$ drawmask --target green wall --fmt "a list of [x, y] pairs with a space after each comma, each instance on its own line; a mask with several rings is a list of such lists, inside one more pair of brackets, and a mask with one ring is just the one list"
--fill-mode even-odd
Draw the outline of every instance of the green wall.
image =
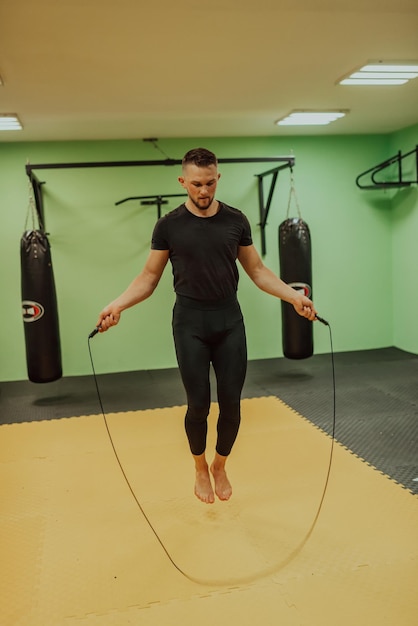
[[[418, 353], [418, 292], [417, 288], [418, 250], [418, 188], [416, 184], [410, 187], [403, 188], [392, 194], [391, 203], [392, 227], [393, 240], [392, 245], [392, 280], [391, 297], [393, 302], [394, 320], [393, 337], [394, 345], [409, 352]], [[390, 156], [401, 150], [403, 154], [410, 152], [418, 143], [418, 124], [416, 126], [394, 134], [391, 138], [391, 149]], [[417, 174], [415, 158], [406, 158], [403, 163], [405, 176], [411, 179], [416, 178]]]
[[[413, 265], [410, 261], [410, 246], [417, 257], [413, 234], [417, 219], [415, 190], [392, 197], [388, 194], [362, 191], [355, 186], [355, 176], [391, 155], [391, 149], [415, 147], [416, 127], [393, 136], [226, 138], [161, 140], [159, 145], [172, 158], [181, 158], [187, 150], [200, 144], [215, 151], [220, 158], [295, 155], [294, 177], [302, 215], [311, 229], [313, 252], [313, 292], [317, 310], [332, 323], [335, 351], [348, 351], [398, 345], [405, 350], [418, 351], [414, 322]], [[150, 235], [157, 216], [156, 207], [141, 207], [137, 201], [114, 206], [122, 198], [139, 195], [181, 193], [177, 167], [77, 169], [38, 171], [39, 178], [45, 182], [46, 228], [50, 239], [58, 299], [64, 375], [91, 374], [86, 340], [102, 307], [120, 293], [140, 270], [149, 252]], [[20, 312], [20, 274], [19, 245], [29, 201], [25, 162], [38, 163], [156, 159], [164, 158], [151, 144], [135, 140], [103, 142], [0, 143], [0, 194], [2, 242], [0, 272], [3, 297], [2, 311], [0, 380], [26, 379], [23, 321]], [[94, 339], [92, 344], [97, 372], [105, 372], [172, 367], [176, 366], [170, 326], [173, 297], [171, 272], [168, 266], [158, 288], [150, 300], [125, 312], [118, 327]], [[241, 271], [240, 299], [246, 320], [250, 359], [282, 356], [280, 302], [258, 290]], [[217, 197], [245, 211], [251, 223], [255, 245], [260, 249], [260, 238], [256, 174], [271, 168], [268, 164], [222, 164]], [[279, 273], [277, 228], [286, 216], [289, 188], [289, 171], [281, 172], [268, 221], [266, 264]], [[315, 353], [329, 352], [329, 339], [326, 327], [314, 324]], [[165, 210], [175, 208], [175, 198]]]

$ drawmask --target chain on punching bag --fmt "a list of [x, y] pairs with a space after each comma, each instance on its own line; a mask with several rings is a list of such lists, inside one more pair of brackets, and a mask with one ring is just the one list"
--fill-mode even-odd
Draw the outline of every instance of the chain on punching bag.
[[21, 239], [21, 282], [22, 312], [24, 324], [27, 368], [29, 380], [36, 383], [45, 383], [54, 381], [62, 377], [61, 353], [56, 293], [49, 241], [38, 219], [38, 229], [35, 228], [35, 210], [33, 197], [30, 189], [29, 211], [32, 210], [32, 230], [26, 230], [28, 218], [26, 220], [25, 231]]
[[[293, 182], [293, 175], [291, 172], [291, 185], [286, 220], [279, 225], [279, 245], [280, 275], [283, 281], [310, 298], [312, 297], [311, 241], [309, 227], [302, 219]], [[296, 313], [293, 306], [283, 300], [281, 304], [282, 312], [282, 343], [284, 356], [290, 359], [304, 359], [313, 355], [313, 326], [312, 322]], [[289, 218], [289, 214], [292, 197], [294, 197], [298, 214], [298, 218]]]

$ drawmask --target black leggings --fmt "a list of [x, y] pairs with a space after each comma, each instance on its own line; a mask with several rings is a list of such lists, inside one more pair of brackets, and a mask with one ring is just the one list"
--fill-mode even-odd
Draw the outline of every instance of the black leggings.
[[173, 333], [178, 364], [187, 396], [188, 407], [185, 418], [185, 427], [192, 455], [202, 455], [206, 449], [207, 421], [211, 402], [209, 371], [212, 361], [217, 383], [217, 395], [219, 407], [216, 451], [223, 456], [228, 456], [238, 433], [240, 422], [240, 401], [247, 368], [247, 353], [244, 323], [239, 304], [235, 296], [213, 304], [178, 296], [173, 311]]

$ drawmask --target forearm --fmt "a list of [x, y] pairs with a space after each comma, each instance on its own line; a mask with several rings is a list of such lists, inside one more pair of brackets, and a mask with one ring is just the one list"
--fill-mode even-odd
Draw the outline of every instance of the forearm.
[[132, 281], [125, 291], [121, 293], [118, 297], [109, 304], [112, 308], [116, 308], [121, 312], [143, 301], [152, 295], [158, 283], [158, 281], [148, 276], [146, 272], [142, 272]]
[[265, 292], [289, 303], [293, 305], [295, 304], [300, 296], [297, 291], [288, 285], [283, 281], [267, 267], [263, 266], [254, 273], [252, 279], [258, 288]]
[[132, 281], [125, 291], [103, 309], [100, 314], [95, 327], [100, 327], [101, 332], [105, 331], [112, 326], [116, 325], [119, 321], [122, 312], [127, 309], [141, 302], [149, 297], [154, 291], [159, 281], [163, 269], [164, 263], [155, 271], [151, 271], [146, 268]]

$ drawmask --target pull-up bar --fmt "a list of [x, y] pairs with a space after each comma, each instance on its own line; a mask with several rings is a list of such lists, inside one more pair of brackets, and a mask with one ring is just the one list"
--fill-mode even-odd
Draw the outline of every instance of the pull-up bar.
[[[279, 171], [283, 169], [291, 169], [294, 165], [295, 161], [294, 157], [244, 157], [242, 158], [219, 158], [217, 163], [224, 164], [257, 163], [280, 163], [280, 165], [260, 174], [256, 174], [258, 181], [259, 210], [261, 235], [262, 254], [264, 257], [266, 250], [265, 229], [273, 195]], [[40, 181], [34, 172], [36, 170], [67, 169], [119, 167], [168, 166], [176, 166], [182, 164], [182, 160], [168, 158], [164, 160], [115, 161], [95, 162], [50, 163], [46, 164], [26, 164], [26, 172], [31, 182], [33, 189], [36, 209], [38, 214], [40, 223], [44, 229], [45, 224], [44, 217], [44, 207], [42, 187], [45, 183]], [[264, 178], [272, 174], [272, 179], [268, 196], [267, 203], [264, 203], [264, 195], [263, 182]]]
[[[28, 163], [26, 166], [26, 174], [30, 177], [33, 170], [84, 168], [120, 167], [138, 166], [136, 167], [149, 166], [174, 166], [183, 164], [181, 159], [172, 159], [168, 158], [164, 160], [145, 160], [123, 161], [86, 162], [59, 163], [41, 164], [32, 164]], [[285, 162], [294, 161], [294, 157], [263, 157], [245, 158], [219, 158], [217, 163], [246, 163]]]

